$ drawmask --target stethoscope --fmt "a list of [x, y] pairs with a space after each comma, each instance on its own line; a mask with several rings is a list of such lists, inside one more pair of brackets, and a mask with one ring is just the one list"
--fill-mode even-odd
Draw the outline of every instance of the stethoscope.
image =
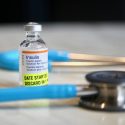
[[0, 102], [7, 102], [24, 100], [39, 99], [68, 99], [73, 98], [80, 97], [80, 99], [79, 106], [95, 110], [106, 111], [124, 111], [125, 109], [125, 92], [124, 88], [125, 84], [125, 72], [121, 71], [100, 71], [96, 72], [93, 72], [86, 75], [85, 77], [88, 81], [91, 84], [87, 85], [82, 85], [62, 84], [64, 85], [54, 84], [41, 87], [19, 87], [5, 88], [1, 88], [0, 91]]
[[[93, 72], [86, 75], [85, 77], [90, 84], [88, 85], [76, 85], [68, 84], [58, 85], [60, 84], [37, 87], [22, 87], [2, 88], [0, 90], [0, 102], [6, 102], [23, 100], [38, 99], [62, 99], [80, 97], [80, 101], [79, 104], [81, 107], [85, 107], [90, 109], [108, 111], [124, 111], [125, 109], [125, 94], [124, 90], [125, 80], [125, 72], [119, 71], [100, 71], [98, 72]], [[54, 61], [53, 66], [63, 66], [61, 67], [68, 66], [72, 66], [70, 67], [77, 66], [96, 66], [113, 65], [124, 64], [125, 60], [124, 57], [116, 57], [114, 58], [101, 56], [81, 54], [75, 54], [64, 52], [50, 51], [49, 54], [49, 58], [51, 58], [56, 61], [66, 61], [70, 59], [95, 61], [97, 62], [55, 62]], [[0, 53], [0, 57], [1, 59], [0, 63], [0, 67], [3, 68], [11, 70], [18, 70], [18, 52], [16, 51], [10, 51], [6, 52]]]
[[[125, 64], [125, 57], [116, 57], [104, 56], [94, 55], [84, 54], [70, 53], [66, 51], [49, 50], [48, 55], [49, 62], [48, 63], [48, 67], [49, 71], [52, 71], [53, 68], [60, 67], [72, 67], [70, 68], [77, 67], [85, 67], [102, 66], [108, 66], [117, 65], [121, 65]], [[17, 50], [9, 50], [11, 51], [0, 52], [0, 68], [6, 69], [9, 70], [18, 71], [19, 64], [18, 61], [19, 63], [18, 57], [19, 59], [19, 54]]]

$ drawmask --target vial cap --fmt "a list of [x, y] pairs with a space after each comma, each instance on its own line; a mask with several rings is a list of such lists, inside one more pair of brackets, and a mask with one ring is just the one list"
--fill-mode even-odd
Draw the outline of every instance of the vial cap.
[[28, 24], [24, 26], [25, 31], [42, 31], [42, 26], [40, 24], [33, 22], [29, 22]]

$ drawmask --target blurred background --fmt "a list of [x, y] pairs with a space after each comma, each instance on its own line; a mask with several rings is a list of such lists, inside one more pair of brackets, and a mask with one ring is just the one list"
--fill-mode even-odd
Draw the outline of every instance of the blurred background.
[[[43, 29], [42, 36], [44, 40], [48, 43], [48, 47], [54, 49], [73, 51], [72, 48], [73, 48], [75, 52], [84, 53], [102, 54], [107, 55], [113, 55], [124, 56], [124, 41], [125, 27], [124, 23], [125, 19], [125, 0], [93, 0], [95, 1], [89, 0], [17, 0], [11, 1], [1, 1], [0, 8], [0, 42], [2, 46], [1, 50], [16, 49], [20, 41], [24, 39], [25, 35], [23, 25], [27, 23], [32, 21], [37, 22], [43, 24]], [[84, 44], [83, 48], [80, 49], [82, 43]], [[96, 41], [96, 44], [92, 44], [92, 43]], [[3, 37], [4, 34], [7, 37]], [[6, 44], [7, 41], [8, 47]]]
[[124, 21], [125, 19], [125, 1], [123, 0], [93, 0], [95, 1], [89, 0], [18, 0], [14, 0], [12, 1], [1, 1], [0, 8], [0, 23], [16, 23], [33, 21], [40, 22], [61, 22], [65, 21], [66, 23], [67, 21], [76, 22], [74, 21], [82, 22], [105, 21]]

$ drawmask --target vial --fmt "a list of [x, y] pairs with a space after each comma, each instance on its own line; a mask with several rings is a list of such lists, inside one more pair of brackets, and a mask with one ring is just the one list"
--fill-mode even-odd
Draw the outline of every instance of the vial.
[[24, 41], [20, 43], [19, 50], [19, 70], [20, 84], [24, 86], [40, 86], [47, 85], [48, 83], [48, 48], [46, 46], [45, 42], [41, 39], [40, 34], [40, 33], [42, 30], [42, 26], [40, 24], [32, 22], [31, 22], [24, 26], [24, 28], [26, 32], [26, 37]]

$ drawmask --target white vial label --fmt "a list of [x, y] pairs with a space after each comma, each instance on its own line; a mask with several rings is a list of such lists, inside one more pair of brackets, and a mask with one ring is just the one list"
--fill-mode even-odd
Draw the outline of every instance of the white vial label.
[[48, 83], [48, 51], [47, 49], [43, 49], [43, 50], [32, 51], [28, 50], [21, 50], [20, 53], [20, 79], [24, 86], [38, 86], [47, 85]]

